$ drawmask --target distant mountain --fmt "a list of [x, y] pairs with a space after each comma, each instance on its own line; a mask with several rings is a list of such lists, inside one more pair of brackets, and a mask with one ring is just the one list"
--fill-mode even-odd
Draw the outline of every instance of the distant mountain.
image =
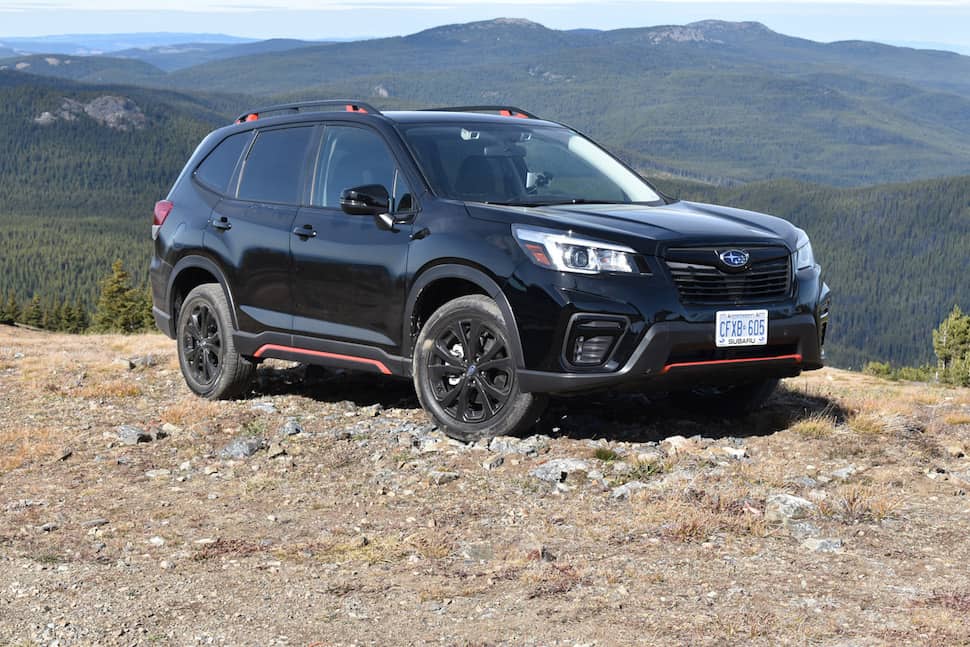
[[207, 43], [188, 43], [165, 45], [148, 48], [136, 48], [117, 51], [112, 53], [114, 57], [138, 59], [166, 71], [177, 70], [209, 62], [279, 51], [284, 51], [313, 46], [317, 46], [322, 43], [290, 39], [272, 39], [256, 42], [230, 45]]
[[100, 56], [65, 56], [57, 54], [36, 54], [32, 55], [0, 59], [0, 70], [17, 71], [37, 75], [91, 83], [134, 83], [147, 85], [161, 82], [165, 75], [163, 71], [152, 65], [138, 60]]
[[406, 37], [317, 46], [219, 61], [172, 72], [163, 81], [168, 87], [259, 93], [287, 99], [353, 95], [390, 107], [510, 101], [575, 126], [620, 149], [640, 167], [726, 184], [783, 176], [845, 186], [970, 173], [970, 57], [857, 42], [825, 44], [780, 35], [757, 23], [700, 22], [684, 25], [603, 31], [562, 32], [523, 20], [498, 20], [434, 28]]
[[50, 53], [72, 55], [101, 54], [134, 48], [150, 48], [188, 42], [225, 45], [247, 43], [255, 40], [219, 34], [156, 32], [144, 33], [92, 34], [74, 34], [33, 37], [0, 37], [0, 45], [12, 48], [19, 52], [34, 53]]

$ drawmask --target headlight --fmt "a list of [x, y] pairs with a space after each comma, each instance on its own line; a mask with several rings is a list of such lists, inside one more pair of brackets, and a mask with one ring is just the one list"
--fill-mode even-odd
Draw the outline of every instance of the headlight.
[[545, 268], [568, 272], [591, 274], [606, 272], [641, 273], [634, 256], [636, 252], [631, 248], [611, 243], [579, 238], [555, 232], [514, 225], [513, 234], [527, 256], [536, 264]]
[[807, 269], [816, 265], [811, 244], [807, 235], [804, 231], [799, 230], [796, 246], [796, 250], [794, 254], [794, 265], [796, 270]]

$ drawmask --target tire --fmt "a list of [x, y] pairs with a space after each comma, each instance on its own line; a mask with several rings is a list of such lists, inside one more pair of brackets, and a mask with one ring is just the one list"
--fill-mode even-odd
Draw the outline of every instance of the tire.
[[420, 403], [448, 436], [466, 442], [502, 435], [514, 434], [531, 426], [538, 420], [547, 403], [545, 395], [519, 392], [516, 374], [517, 357], [501, 312], [494, 301], [482, 295], [471, 295], [455, 299], [442, 306], [430, 317], [418, 336], [413, 359], [414, 384]]
[[189, 293], [182, 304], [177, 323], [177, 339], [179, 364], [188, 388], [198, 395], [208, 399], [230, 399], [245, 394], [251, 385], [255, 374], [255, 365], [237, 353], [232, 336], [233, 329], [229, 306], [221, 286], [215, 283], [199, 285]]
[[691, 411], [699, 411], [708, 415], [732, 417], [739, 417], [762, 408], [778, 386], [780, 380], [771, 378], [728, 387], [699, 387], [695, 389], [670, 394], [671, 400], [678, 408]]

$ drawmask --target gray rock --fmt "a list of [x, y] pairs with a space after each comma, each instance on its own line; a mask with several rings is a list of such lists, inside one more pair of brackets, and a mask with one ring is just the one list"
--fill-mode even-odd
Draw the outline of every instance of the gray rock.
[[504, 457], [501, 455], [496, 455], [483, 462], [482, 465], [483, 468], [488, 471], [496, 469], [502, 466], [504, 462]]
[[147, 432], [137, 427], [129, 425], [122, 425], [117, 428], [118, 438], [124, 445], [134, 445], [140, 443], [147, 443], [152, 441], [152, 436]]
[[455, 472], [434, 470], [429, 473], [428, 482], [434, 485], [441, 485], [458, 480], [459, 474]]
[[280, 443], [273, 443], [268, 447], [267, 454], [268, 458], [274, 458], [286, 455], [286, 451]]
[[52, 532], [58, 529], [59, 525], [53, 522], [47, 522], [40, 526], [39, 529], [44, 532]]
[[517, 447], [520, 439], [508, 436], [495, 436], [490, 441], [488, 445], [489, 451], [502, 454], [515, 453]]
[[568, 458], [550, 460], [534, 469], [529, 473], [536, 478], [552, 483], [564, 483], [570, 474], [579, 472], [586, 473], [590, 470], [586, 461], [580, 459]]
[[780, 493], [768, 496], [766, 501], [765, 520], [769, 522], [782, 522], [807, 518], [816, 510], [815, 504], [805, 499], [787, 494]]
[[800, 476], [798, 477], [790, 478], [787, 482], [798, 487], [808, 490], [817, 488], [819, 484], [817, 480], [807, 476]]
[[820, 529], [813, 523], [805, 521], [799, 521], [786, 524], [788, 530], [791, 536], [798, 540], [803, 540], [816, 537], [821, 533]]
[[303, 429], [299, 422], [294, 418], [288, 418], [279, 431], [280, 436], [291, 436], [301, 434]]
[[725, 446], [720, 448], [722, 452], [733, 459], [740, 460], [749, 456], [745, 448], [729, 447]]
[[140, 368], [147, 368], [155, 366], [158, 364], [158, 360], [156, 356], [152, 354], [145, 354], [147, 355], [127, 358], [122, 361], [127, 363], [129, 370], [134, 370]]
[[358, 411], [360, 416], [367, 417], [376, 417], [380, 416], [383, 411], [383, 407], [380, 403], [376, 403], [365, 407], [360, 407]]
[[251, 409], [256, 412], [272, 414], [278, 412], [274, 404], [270, 402], [256, 402], [251, 405]]
[[843, 546], [843, 540], [836, 538], [809, 538], [802, 543], [803, 547], [814, 552], [835, 552], [841, 550]]
[[534, 435], [521, 440], [516, 446], [515, 451], [520, 454], [527, 456], [537, 456], [538, 454], [548, 452], [551, 439], [547, 436], [543, 435]]
[[467, 560], [479, 562], [482, 561], [492, 561], [495, 557], [495, 553], [491, 544], [484, 542], [465, 544], [460, 551], [462, 557]]
[[830, 473], [830, 477], [834, 479], [843, 480], [847, 480], [851, 476], [855, 474], [860, 471], [854, 464], [839, 469], [834, 471]]
[[612, 489], [611, 493], [611, 497], [616, 500], [626, 500], [634, 492], [641, 490], [647, 487], [647, 485], [640, 481], [632, 481]]
[[145, 472], [145, 476], [150, 479], [166, 478], [171, 475], [171, 471], [167, 469], [156, 469], [154, 470], [150, 470]]
[[234, 439], [219, 452], [220, 457], [226, 459], [241, 459], [248, 458], [267, 446], [263, 438], [243, 437], [239, 437]]
[[102, 518], [96, 518], [84, 522], [80, 525], [85, 528], [91, 528], [103, 526], [109, 524], [109, 520]]

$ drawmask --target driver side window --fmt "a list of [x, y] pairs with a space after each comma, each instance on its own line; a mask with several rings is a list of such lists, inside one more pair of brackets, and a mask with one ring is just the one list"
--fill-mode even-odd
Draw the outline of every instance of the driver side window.
[[311, 201], [312, 206], [340, 209], [340, 195], [346, 189], [368, 185], [378, 184], [386, 188], [391, 199], [391, 214], [411, 211], [415, 205], [408, 185], [381, 137], [372, 131], [357, 127], [336, 125], [326, 127], [323, 141], [316, 164]]

